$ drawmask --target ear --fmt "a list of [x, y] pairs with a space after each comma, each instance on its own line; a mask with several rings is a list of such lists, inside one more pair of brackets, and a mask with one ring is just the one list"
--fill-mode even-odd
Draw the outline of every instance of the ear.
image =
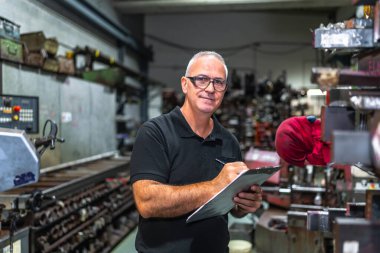
[[184, 94], [187, 94], [188, 90], [188, 84], [189, 80], [185, 77], [183, 76], [181, 79], [181, 84], [182, 90]]

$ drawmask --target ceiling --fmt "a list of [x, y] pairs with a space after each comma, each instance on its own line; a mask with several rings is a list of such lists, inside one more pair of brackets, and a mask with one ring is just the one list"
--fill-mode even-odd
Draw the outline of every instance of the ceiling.
[[204, 12], [242, 11], [257, 11], [300, 10], [316, 11], [331, 10], [340, 7], [352, 6], [352, 0], [112, 0], [113, 5], [118, 12], [122, 14], [156, 14], [179, 13]]

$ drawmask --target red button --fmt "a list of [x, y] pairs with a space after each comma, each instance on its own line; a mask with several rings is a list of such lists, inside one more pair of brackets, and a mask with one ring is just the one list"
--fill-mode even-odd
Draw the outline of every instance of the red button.
[[20, 112], [21, 108], [21, 106], [13, 106], [13, 111], [16, 112]]

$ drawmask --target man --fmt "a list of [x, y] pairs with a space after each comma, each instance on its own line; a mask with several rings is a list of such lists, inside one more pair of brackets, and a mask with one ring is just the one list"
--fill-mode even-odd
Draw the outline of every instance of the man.
[[[140, 219], [136, 241], [136, 248], [139, 252], [150, 253], [159, 253], [164, 252], [183, 253], [192, 252], [196, 253], [207, 252], [223, 253], [228, 251], [229, 236], [227, 215], [210, 218], [187, 224], [186, 219], [190, 213], [202, 205], [234, 179], [241, 172], [248, 169], [242, 160], [239, 144], [234, 136], [224, 129], [213, 115], [221, 103], [227, 87], [226, 79], [228, 74], [224, 59], [217, 53], [208, 51], [199, 53], [193, 56], [188, 65], [185, 76], [181, 78], [182, 91], [185, 95], [185, 102], [181, 108], [177, 107], [169, 113], [153, 119], [145, 123], [139, 130], [134, 147], [131, 162], [131, 180], [136, 204], [140, 215]], [[241, 217], [248, 213], [255, 212], [261, 204], [261, 189], [257, 186], [252, 186], [249, 192], [240, 192], [233, 200], [237, 206], [230, 212], [237, 217]], [[227, 162], [224, 166], [216, 160]]]

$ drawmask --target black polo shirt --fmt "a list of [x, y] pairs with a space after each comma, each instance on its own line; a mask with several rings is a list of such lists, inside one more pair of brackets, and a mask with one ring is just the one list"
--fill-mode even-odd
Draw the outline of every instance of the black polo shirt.
[[[239, 144], [236, 138], [229, 132], [213, 117], [214, 127], [210, 135], [205, 139], [195, 134], [182, 114], [181, 109], [177, 107], [169, 113], [160, 116], [144, 123], [138, 132], [131, 159], [131, 182], [133, 183], [139, 180], [153, 180], [164, 184], [175, 185], [183, 185], [210, 180], [216, 177], [223, 166], [214, 160], [216, 158], [228, 162], [242, 160]], [[229, 239], [227, 215], [215, 217], [192, 223], [186, 224], [186, 219], [189, 214], [180, 217], [172, 218], [155, 218], [145, 219], [140, 216], [139, 226], [136, 241], [136, 248], [139, 252], [150, 253], [159, 253], [163, 252], [182, 253], [192, 252], [197, 253], [205, 252], [210, 253], [217, 253], [228, 252], [228, 245]]]

